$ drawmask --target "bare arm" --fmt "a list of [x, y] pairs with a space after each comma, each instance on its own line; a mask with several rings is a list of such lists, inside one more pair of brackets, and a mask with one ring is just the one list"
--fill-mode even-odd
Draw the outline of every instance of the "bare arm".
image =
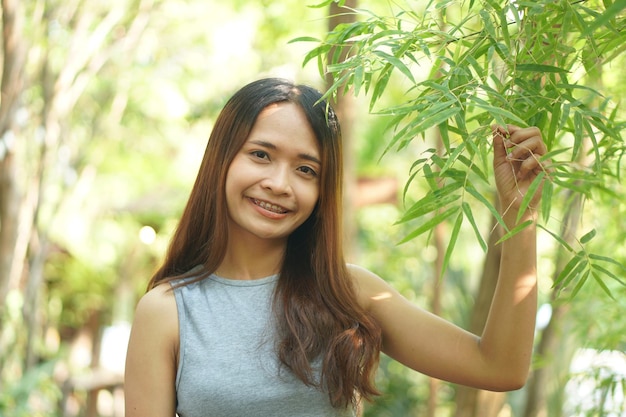
[[175, 378], [177, 366], [178, 350], [178, 322], [176, 306], [173, 292], [167, 290], [170, 285], [161, 285], [143, 296], [137, 307], [130, 338], [126, 361], [125, 380], [125, 416], [130, 417], [175, 417]]
[[[525, 383], [528, 373], [533, 343], [537, 296], [536, 291], [536, 236], [533, 211], [528, 211], [520, 221], [533, 220], [533, 224], [503, 243], [499, 277], [488, 319], [483, 333], [480, 338], [410, 303], [380, 278], [366, 270], [355, 267], [351, 268], [356, 280], [361, 302], [376, 318], [383, 330], [383, 351], [400, 362], [416, 370], [437, 378], [478, 388], [500, 391], [518, 389]], [[494, 128], [494, 169], [501, 205], [505, 208], [503, 217], [509, 228], [514, 227], [518, 209], [524, 194], [542, 167], [537, 158], [546, 152], [539, 130], [532, 128], [522, 129], [509, 125], [510, 140], [504, 141], [504, 128]], [[507, 147], [513, 154], [507, 159]], [[538, 202], [536, 197], [531, 206]]]
[[[532, 224], [511, 238], [503, 242], [498, 281], [491, 308], [481, 340], [480, 347], [485, 357], [496, 358], [495, 364], [520, 377], [520, 387], [525, 382], [530, 364], [534, 335], [537, 299], [536, 256], [536, 210], [540, 194], [540, 189], [533, 198], [529, 207], [519, 221], [520, 223], [530, 220]], [[506, 128], [494, 126], [494, 173], [504, 220], [510, 230], [515, 227], [521, 201], [535, 178], [544, 168], [538, 159], [547, 151], [539, 130], [533, 127], [524, 129], [510, 125]]]

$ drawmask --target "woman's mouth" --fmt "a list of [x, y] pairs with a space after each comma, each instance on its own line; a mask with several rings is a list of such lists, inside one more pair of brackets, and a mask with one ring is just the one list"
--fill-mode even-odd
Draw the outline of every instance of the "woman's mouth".
[[280, 206], [271, 203], [256, 199], [252, 198], [251, 201], [256, 205], [266, 210], [276, 213], [280, 214], [284, 214], [288, 212], [288, 210]]

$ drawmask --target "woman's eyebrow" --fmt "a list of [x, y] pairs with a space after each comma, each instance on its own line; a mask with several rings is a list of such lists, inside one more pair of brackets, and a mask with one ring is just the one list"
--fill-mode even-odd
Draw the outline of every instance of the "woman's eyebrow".
[[310, 161], [317, 164], [321, 166], [322, 164], [320, 159], [313, 155], [305, 153], [302, 153], [298, 154], [299, 158]]
[[[250, 143], [270, 149], [274, 150], [278, 149], [276, 145], [270, 142], [261, 140], [250, 140], [249, 143]], [[315, 163], [321, 166], [321, 160], [317, 157], [311, 154], [307, 153], [299, 153], [298, 156], [301, 159], [307, 160]]]

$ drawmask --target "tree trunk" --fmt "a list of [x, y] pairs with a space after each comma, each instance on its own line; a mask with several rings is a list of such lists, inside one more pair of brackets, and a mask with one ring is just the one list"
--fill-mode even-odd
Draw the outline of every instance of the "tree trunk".
[[23, 6], [20, 0], [1, 0], [3, 29], [2, 38], [3, 56], [0, 109], [0, 291], [0, 317], [4, 307], [6, 296], [11, 286], [15, 285], [21, 274], [23, 258], [15, 255], [23, 248], [18, 243], [19, 236], [21, 204], [23, 193], [20, 189], [18, 170], [15, 152], [17, 131], [18, 127], [15, 119], [15, 115], [20, 103], [20, 98], [24, 83], [24, 71], [25, 53], [23, 29], [24, 15]]
[[[356, 239], [356, 224], [354, 219], [356, 184], [357, 184], [353, 146], [354, 139], [355, 109], [355, 99], [351, 92], [344, 94], [342, 89], [338, 89], [333, 105], [341, 124], [343, 147], [344, 181], [343, 214], [344, 242], [346, 255], [350, 258], [354, 256], [356, 251], [355, 243]], [[330, 4], [328, 28], [331, 32], [338, 24], [354, 22], [356, 18], [355, 14], [344, 9], [334, 2]], [[345, 8], [356, 8], [358, 0], [345, 0]], [[327, 89], [333, 85], [332, 74], [328, 74], [326, 79]], [[347, 56], [343, 54], [340, 59], [344, 60]], [[334, 50], [330, 50], [329, 56], [333, 54]]]

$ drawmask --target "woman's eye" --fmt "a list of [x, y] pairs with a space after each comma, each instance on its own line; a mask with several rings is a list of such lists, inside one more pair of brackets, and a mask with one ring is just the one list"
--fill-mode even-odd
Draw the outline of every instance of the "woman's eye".
[[253, 151], [250, 153], [251, 155], [261, 159], [268, 159], [269, 155], [268, 156], [267, 152], [260, 150], [256, 150], [258, 151]]
[[305, 174], [316, 177], [317, 176], [317, 172], [315, 170], [308, 166], [303, 166], [298, 169]]

